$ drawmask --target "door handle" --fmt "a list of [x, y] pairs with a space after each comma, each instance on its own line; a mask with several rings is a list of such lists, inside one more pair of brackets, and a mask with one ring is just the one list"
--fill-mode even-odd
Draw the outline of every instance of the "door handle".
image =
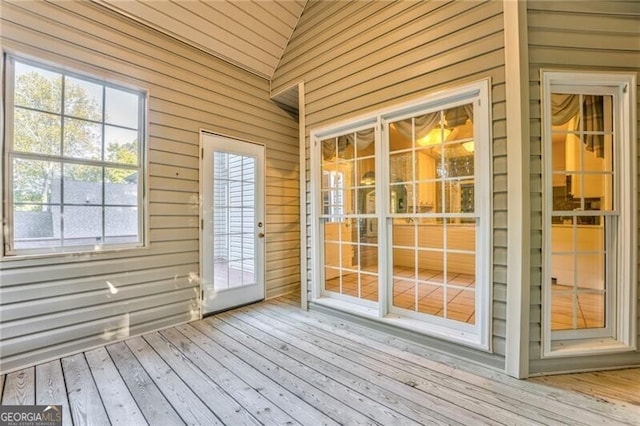
[[261, 232], [259, 233], [258, 234], [258, 238], [264, 238], [265, 236], [265, 234]]

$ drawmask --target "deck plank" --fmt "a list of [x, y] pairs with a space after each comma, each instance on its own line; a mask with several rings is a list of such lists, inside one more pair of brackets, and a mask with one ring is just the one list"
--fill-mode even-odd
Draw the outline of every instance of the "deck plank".
[[600, 373], [605, 374], [610, 377], [622, 378], [626, 380], [630, 381], [634, 383], [640, 383], [640, 368], [626, 368], [628, 369], [612, 370]]
[[126, 340], [126, 344], [155, 383], [176, 410], [185, 423], [189, 424], [218, 425], [224, 425], [215, 415], [191, 390], [180, 378], [148, 344], [140, 337]]
[[[323, 381], [320, 375], [316, 375], [317, 381], [306, 381], [292, 373], [300, 369], [301, 365], [294, 362], [283, 362], [278, 357], [264, 356], [231, 337], [216, 329], [206, 326], [201, 327], [194, 325], [199, 331], [182, 327], [182, 332], [216, 358], [227, 358], [226, 366], [249, 383], [253, 383], [257, 374], [262, 374], [281, 386], [276, 391], [280, 392], [291, 393], [306, 403], [287, 404], [290, 415], [303, 424], [317, 423], [329, 425], [334, 423], [349, 424], [366, 424], [372, 420], [346, 404], [327, 386], [328, 390], [322, 389]], [[237, 358], [238, 362], [229, 362], [229, 357]], [[274, 401], [274, 397], [267, 396]]]
[[430, 369], [478, 386], [482, 389], [515, 399], [521, 404], [529, 404], [543, 413], [563, 419], [567, 418], [587, 424], [599, 424], [611, 419], [625, 423], [629, 415], [628, 411], [609, 404], [600, 404], [593, 398], [575, 393], [563, 393], [551, 392], [547, 386], [511, 378], [503, 373], [466, 362], [432, 350], [422, 345], [393, 336], [387, 333], [315, 311], [304, 312], [278, 300], [268, 302], [286, 310], [287, 314], [297, 321], [307, 321], [315, 326], [368, 347], [379, 349], [395, 360], [403, 360], [414, 365]]
[[[411, 376], [403, 380], [409, 381], [417, 388], [427, 392], [440, 394], [450, 401], [463, 400], [470, 407], [475, 407], [476, 412], [485, 412], [489, 409], [501, 412], [504, 418], [534, 421], [540, 424], [554, 424], [560, 421], [568, 425], [581, 423], [567, 417], [550, 414], [520, 400], [511, 397], [507, 388], [504, 393], [497, 392], [490, 387], [483, 387], [472, 381], [466, 381], [463, 375], [453, 376], [443, 373], [436, 369], [427, 368], [405, 360], [398, 356], [392, 356], [374, 341], [369, 340], [360, 335], [350, 334], [341, 335], [335, 332], [335, 328], [309, 318], [300, 311], [287, 311], [280, 305], [270, 303], [265, 305], [259, 312], [286, 324], [297, 328], [307, 335], [326, 340], [367, 356], [385, 364], [389, 362], [389, 358], [393, 359], [393, 364]], [[515, 419], [511, 413], [516, 413]], [[402, 377], [402, 373], [398, 377]]]
[[60, 359], [35, 366], [36, 379], [35, 381], [36, 399], [36, 405], [62, 405], [62, 422], [63, 426], [68, 426], [73, 425], [69, 408], [69, 403]]
[[311, 353], [317, 351], [313, 348], [309, 348], [310, 352], [298, 348], [293, 340], [281, 340], [236, 318], [235, 314], [223, 313], [217, 318], [208, 319], [212, 324], [216, 322], [216, 327], [224, 330], [228, 330], [230, 334], [242, 332], [250, 336], [253, 340], [261, 342], [282, 353], [301, 362], [308, 368], [314, 369], [334, 381], [340, 383], [359, 395], [358, 399], [369, 398], [373, 403], [371, 412], [367, 413], [374, 421], [384, 424], [419, 424], [425, 421], [448, 424], [464, 424], [416, 403], [402, 398], [396, 393], [376, 383], [375, 373], [370, 371], [359, 375], [355, 374], [344, 366], [334, 364], [323, 358], [325, 354]]
[[[270, 360], [277, 364], [278, 368], [294, 372], [296, 376], [326, 393], [333, 396], [359, 412], [367, 418], [363, 423], [400, 424], [398, 415], [374, 400], [365, 392], [360, 392], [344, 384], [334, 380], [300, 360], [292, 357], [258, 339], [215, 318], [206, 318], [208, 319], [197, 323], [193, 325], [204, 334], [216, 336], [216, 329], [225, 334], [230, 338], [238, 339], [245, 347]], [[412, 424], [409, 419], [405, 419], [407, 424]]]
[[184, 423], [178, 414], [164, 396], [127, 346], [122, 342], [112, 344], [106, 347], [107, 350], [126, 385], [148, 423], [151, 425], [161, 424], [172, 425], [182, 425]]
[[120, 343], [112, 344], [106, 347], [107, 351], [110, 355], [118, 371], [149, 425], [183, 425], [184, 423], [181, 418], [156, 385], [126, 345], [126, 343]]
[[[299, 295], [292, 293], [288, 293], [288, 294], [278, 297], [277, 299], [294, 307], [296, 308], [300, 308], [301, 304]], [[269, 299], [272, 300], [276, 300], [276, 299]]]
[[148, 424], [134, 400], [126, 385], [117, 370], [106, 349], [103, 347], [97, 349], [85, 352], [85, 356], [101, 396], [107, 414], [111, 423], [115, 425], [129, 425], [134, 426]]
[[540, 377], [530, 380], [542, 384], [557, 386], [587, 395], [597, 395], [598, 397], [611, 403], [626, 405], [628, 404], [640, 407], [640, 382], [632, 383], [628, 383], [625, 381], [616, 380], [616, 384], [612, 382], [608, 375], [592, 373], [582, 373], [578, 374], [570, 374]]
[[62, 365], [65, 381], [67, 385], [69, 404], [70, 410], [74, 425], [110, 425], [107, 414], [103, 405], [100, 394], [96, 386], [83, 353], [70, 356], [62, 359]]
[[33, 405], [35, 402], [35, 369], [31, 367], [22, 370], [7, 374], [6, 377], [2, 399], [2, 405]]
[[634, 405], [640, 406], [640, 381], [633, 381], [627, 378], [613, 376], [600, 372], [595, 372], [584, 374], [574, 374], [575, 377], [586, 385], [584, 390], [580, 389], [580, 392], [588, 394], [596, 394], [599, 389], [605, 393], [598, 395], [602, 396], [603, 394], [613, 399], [629, 402]]
[[[516, 422], [515, 416], [509, 419], [499, 417], [495, 420], [469, 410], [463, 398], [458, 397], [460, 404], [452, 403], [436, 395], [426, 393], [416, 388], [416, 379], [396, 368], [393, 372], [390, 364], [376, 363], [368, 360], [355, 351], [347, 351], [327, 340], [320, 341], [315, 338], [309, 339], [306, 335], [291, 328], [286, 324], [263, 318], [257, 318], [253, 315], [262, 315], [248, 309], [239, 309], [228, 315], [240, 320], [300, 350], [312, 354], [336, 367], [344, 369], [362, 380], [367, 380], [383, 389], [392, 392], [403, 407], [396, 410], [419, 422], [426, 418], [432, 418], [435, 413], [443, 413], [451, 420], [465, 424], [496, 424], [501, 421], [505, 423], [511, 423]], [[404, 380], [397, 381], [398, 376], [404, 377]], [[328, 349], [330, 346], [335, 352]]]
[[214, 348], [205, 346], [201, 340], [189, 333], [189, 326], [180, 326], [175, 329], [167, 330], [162, 333], [171, 343], [181, 348], [182, 353], [200, 367], [202, 371], [226, 390], [235, 400], [249, 411], [263, 424], [297, 424], [297, 422], [282, 409], [260, 394], [255, 388], [256, 384], [252, 383], [248, 384], [222, 364], [223, 359], [217, 359], [208, 352]]
[[196, 365], [183, 355], [177, 347], [171, 344], [157, 333], [153, 333], [143, 336], [146, 341], [202, 400], [223, 423], [237, 425], [256, 425], [260, 424], [252, 415], [225, 392], [225, 390], [203, 373]]
[[339, 424], [459, 424], [576, 425], [611, 424], [640, 425], [640, 369], [634, 369], [541, 377], [525, 380], [514, 379], [497, 370], [471, 363], [364, 324], [317, 310], [303, 311], [295, 294], [222, 313], [204, 320], [174, 327], [0, 376], [0, 404], [61, 404], [66, 412], [63, 417], [64, 424], [141, 424], [182, 425], [186, 423], [242, 425], [273, 424], [335, 425]]
[[345, 339], [298, 321], [290, 321], [290, 317], [278, 310], [262, 309], [258, 310], [242, 310], [258, 320], [279, 330], [289, 332], [296, 338], [321, 347], [341, 358], [347, 359], [408, 386], [424, 392], [428, 398], [437, 398], [452, 404], [451, 409], [469, 410], [481, 417], [490, 412], [490, 419], [504, 424], [519, 424], [529, 421], [534, 421], [544, 424], [556, 423], [558, 419], [542, 415], [537, 411], [520, 406], [511, 410], [505, 409], [505, 400], [489, 392], [479, 393], [480, 389], [446, 376], [396, 360], [389, 362], [389, 356], [354, 343], [349, 339]]

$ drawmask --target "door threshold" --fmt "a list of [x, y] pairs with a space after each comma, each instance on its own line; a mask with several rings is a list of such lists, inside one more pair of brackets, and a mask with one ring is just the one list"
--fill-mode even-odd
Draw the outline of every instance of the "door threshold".
[[220, 310], [204, 313], [201, 318], [204, 318], [225, 312], [251, 305], [259, 303], [264, 301], [266, 299], [262, 298], [257, 300], [237, 305], [229, 307], [226, 307]]

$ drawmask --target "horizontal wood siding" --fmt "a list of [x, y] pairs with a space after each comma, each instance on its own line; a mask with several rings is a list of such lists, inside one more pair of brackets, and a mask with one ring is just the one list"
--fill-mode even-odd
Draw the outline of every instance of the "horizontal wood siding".
[[285, 293], [299, 286], [299, 222], [295, 213], [299, 210], [297, 122], [269, 100], [269, 82], [265, 80], [90, 2], [18, 2], [2, 2], [1, 16], [2, 46], [5, 51], [63, 65], [80, 72], [148, 90], [147, 195], [148, 247], [108, 253], [92, 253], [29, 259], [4, 259], [0, 264], [0, 371], [7, 371], [152, 330], [199, 318], [199, 176], [199, 128], [266, 144], [266, 283], [268, 296]]
[[[615, 355], [541, 360], [541, 354], [542, 254], [542, 228], [543, 220], [541, 115], [540, 92], [540, 69], [617, 71], [638, 72], [640, 65], [640, 3], [631, 1], [593, 2], [588, 1], [580, 2], [580, 8], [571, 2], [529, 1], [528, 6], [528, 26], [530, 77], [531, 143], [531, 226], [532, 255], [531, 262], [530, 365], [531, 374], [559, 371], [606, 368], [611, 366], [632, 365], [640, 362], [638, 354]], [[640, 104], [638, 110], [638, 124], [640, 124]]]
[[[308, 3], [273, 78], [272, 93], [278, 93], [300, 80], [305, 82], [307, 178], [310, 170], [309, 155], [309, 130], [391, 106], [451, 87], [489, 77], [491, 82], [493, 149], [493, 242], [493, 348], [495, 355], [491, 362], [497, 365], [503, 364], [506, 312], [506, 216], [507, 212], [504, 49], [502, 3], [498, 1], [487, 2], [471, 1], [406, 2], [336, 2], [319, 0]], [[310, 195], [308, 191], [307, 224], [310, 219]], [[306, 250], [309, 254], [311, 241], [307, 240]]]
[[108, 6], [201, 49], [238, 65], [266, 78], [270, 78], [305, 5], [306, 0], [297, 0], [262, 2], [204, 1], [200, 0], [176, 2], [162, 1], [151, 2], [136, 0], [127, 2], [108, 0], [97, 0]]

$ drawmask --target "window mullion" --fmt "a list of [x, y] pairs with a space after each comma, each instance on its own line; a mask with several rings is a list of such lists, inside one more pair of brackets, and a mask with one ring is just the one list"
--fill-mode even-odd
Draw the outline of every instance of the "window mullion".
[[573, 330], [578, 329], [578, 317], [580, 309], [578, 302], [578, 298], [579, 294], [578, 289], [578, 236], [577, 217], [574, 217], [572, 223], [572, 251], [571, 249], [572, 257], [573, 278], [572, 289], [572, 314]]
[[585, 121], [584, 100], [584, 95], [579, 93], [579, 110], [578, 114], [579, 118], [579, 139], [578, 144], [580, 148], [579, 151], [580, 155], [579, 160], [579, 173], [581, 193], [580, 200], [580, 210], [583, 211], [585, 210], [585, 199], [584, 194], [586, 189], [585, 184], [585, 153], [582, 147], [585, 142], [586, 135], [585, 134], [584, 119]]
[[[60, 161], [60, 215], [59, 221], [60, 231], [60, 246], [64, 246], [65, 238], [65, 192], [66, 188], [65, 169], [65, 162]], [[60, 158], [64, 157], [65, 124], [65, 95], [66, 77], [63, 73], [62, 77], [61, 96], [61, 101], [60, 110], [61, 114], [60, 119], [61, 126], [60, 137], [60, 143], [59, 150]]]

